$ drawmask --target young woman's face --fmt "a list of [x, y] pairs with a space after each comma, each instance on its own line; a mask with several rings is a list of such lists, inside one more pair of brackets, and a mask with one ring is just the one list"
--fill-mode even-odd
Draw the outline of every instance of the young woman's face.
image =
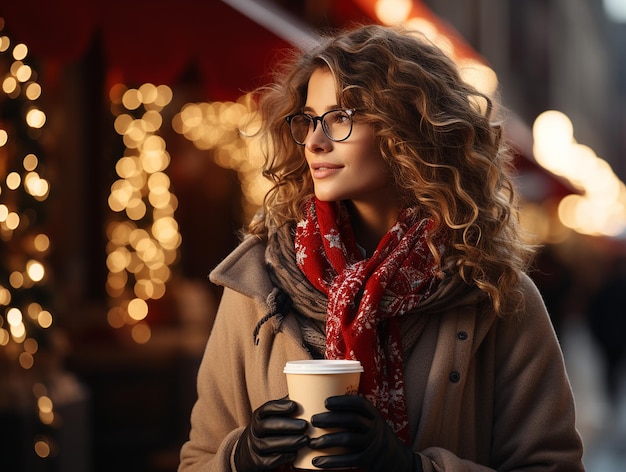
[[[314, 191], [317, 198], [323, 201], [353, 200], [356, 205], [361, 201], [373, 201], [392, 198], [395, 194], [390, 184], [388, 167], [380, 155], [372, 127], [368, 124], [359, 122], [357, 111], [351, 134], [345, 141], [334, 142], [326, 136], [319, 121], [315, 130], [305, 138], [305, 155], [314, 184]], [[326, 69], [317, 69], [309, 79], [307, 97], [303, 112], [313, 116], [320, 116], [328, 111], [342, 108], [337, 103], [337, 91], [333, 75]]]

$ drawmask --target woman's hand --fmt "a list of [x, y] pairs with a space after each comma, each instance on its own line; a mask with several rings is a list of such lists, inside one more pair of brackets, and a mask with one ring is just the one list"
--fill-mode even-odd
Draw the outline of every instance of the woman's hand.
[[394, 433], [375, 407], [363, 397], [354, 395], [329, 397], [324, 405], [331, 411], [314, 415], [311, 420], [312, 425], [319, 428], [337, 428], [341, 431], [326, 434], [310, 440], [309, 447], [320, 450], [331, 447], [347, 448], [347, 452], [342, 454], [316, 457], [312, 461], [315, 466], [321, 468], [340, 468], [357, 467], [372, 472], [386, 472], [421, 471], [422, 467], [419, 459]]
[[282, 399], [269, 401], [254, 411], [251, 422], [242, 434], [237, 444], [234, 455], [235, 465], [238, 471], [260, 472], [274, 469], [281, 465], [293, 462], [299, 449], [307, 444], [309, 440], [305, 433], [307, 428], [307, 421], [291, 417], [297, 410], [297, 404], [290, 400]]

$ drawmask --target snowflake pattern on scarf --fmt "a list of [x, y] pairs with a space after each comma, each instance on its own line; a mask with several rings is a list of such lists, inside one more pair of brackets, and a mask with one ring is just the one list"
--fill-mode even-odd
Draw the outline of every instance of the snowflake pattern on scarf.
[[415, 210], [403, 210], [395, 225], [383, 236], [371, 258], [364, 258], [356, 242], [347, 211], [341, 203], [322, 202], [313, 197], [306, 203], [305, 218], [297, 224], [294, 242], [297, 264], [310, 282], [328, 298], [326, 321], [326, 357], [333, 359], [354, 359], [362, 362], [364, 370], [359, 391], [375, 405], [401, 439], [408, 441], [408, 416], [404, 389], [403, 358], [399, 317], [416, 307], [419, 302], [431, 294], [439, 280], [436, 276], [439, 270], [426, 242], [426, 237], [433, 223], [429, 218], [418, 219]]

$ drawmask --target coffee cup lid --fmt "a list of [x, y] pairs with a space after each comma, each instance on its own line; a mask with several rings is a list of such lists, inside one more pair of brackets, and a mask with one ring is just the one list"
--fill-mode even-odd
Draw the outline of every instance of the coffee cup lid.
[[339, 360], [316, 359], [310, 360], [288, 361], [284, 368], [284, 374], [333, 374], [346, 373], [363, 372], [364, 370], [359, 360]]

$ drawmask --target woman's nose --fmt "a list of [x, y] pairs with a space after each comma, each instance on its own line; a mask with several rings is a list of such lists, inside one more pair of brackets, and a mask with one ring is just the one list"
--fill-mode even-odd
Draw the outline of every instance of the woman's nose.
[[318, 123], [313, 130], [310, 131], [306, 139], [305, 146], [310, 152], [326, 152], [332, 148], [332, 142], [326, 135], [323, 130], [321, 123]]

